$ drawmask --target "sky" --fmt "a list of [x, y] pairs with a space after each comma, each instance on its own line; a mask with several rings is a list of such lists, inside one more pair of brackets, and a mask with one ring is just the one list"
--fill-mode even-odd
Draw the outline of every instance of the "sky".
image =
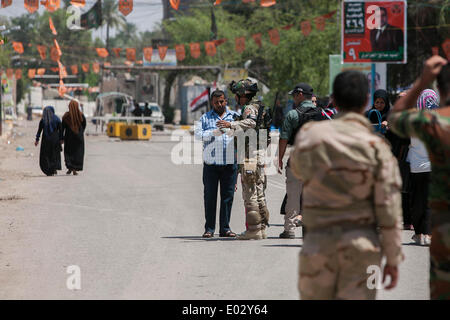
[[[163, 8], [161, 0], [134, 0], [133, 10], [126, 18], [127, 22], [135, 23], [139, 31], [151, 31], [157, 24], [161, 22], [163, 15]], [[12, 5], [5, 8], [0, 8], [0, 16], [15, 17], [20, 16], [28, 12], [24, 7], [24, 0], [12, 0]], [[104, 26], [94, 31], [93, 29], [93, 37], [100, 37], [105, 40], [106, 36], [106, 27]], [[86, 4], [82, 11], [84, 12], [91, 8], [96, 1], [97, 0], [86, 0]], [[38, 11], [41, 15], [46, 9], [41, 4]], [[110, 34], [114, 35], [114, 31]]]

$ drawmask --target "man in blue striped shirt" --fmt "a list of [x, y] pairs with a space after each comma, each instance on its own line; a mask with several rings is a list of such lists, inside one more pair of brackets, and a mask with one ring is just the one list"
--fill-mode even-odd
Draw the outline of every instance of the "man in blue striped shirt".
[[222, 237], [236, 237], [235, 233], [231, 231], [229, 224], [237, 176], [237, 166], [236, 155], [233, 136], [228, 129], [221, 129], [217, 126], [217, 122], [221, 120], [232, 122], [238, 113], [227, 109], [226, 105], [227, 103], [224, 92], [220, 90], [215, 90], [211, 96], [211, 102], [213, 109], [203, 115], [195, 126], [195, 136], [197, 140], [203, 141], [203, 160], [204, 164], [203, 171], [204, 196], [205, 216], [206, 222], [203, 237], [210, 238], [214, 236], [216, 221], [216, 212], [218, 185], [220, 184], [220, 231], [219, 235]]

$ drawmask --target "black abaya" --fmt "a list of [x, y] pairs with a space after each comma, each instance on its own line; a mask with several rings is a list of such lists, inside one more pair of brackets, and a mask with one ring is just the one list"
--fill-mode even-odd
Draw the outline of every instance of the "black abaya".
[[63, 130], [64, 144], [64, 154], [65, 162], [67, 169], [72, 170], [81, 171], [83, 170], [84, 156], [84, 133], [86, 126], [86, 120], [83, 114], [83, 119], [80, 127], [77, 133], [73, 132], [68, 124], [64, 120], [62, 126]]
[[[59, 123], [52, 133], [48, 137], [45, 132], [42, 136], [40, 151], [40, 155], [39, 162], [41, 170], [47, 175], [52, 175], [56, 173], [56, 170], [61, 170], [61, 152], [62, 150], [60, 142], [61, 132], [61, 123]], [[44, 128], [44, 123], [42, 119], [39, 124], [38, 135], [39, 137]]]

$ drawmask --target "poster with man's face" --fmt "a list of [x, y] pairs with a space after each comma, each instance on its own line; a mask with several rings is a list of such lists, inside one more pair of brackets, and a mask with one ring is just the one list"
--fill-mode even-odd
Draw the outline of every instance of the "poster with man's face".
[[389, 1], [363, 1], [345, 0], [343, 4], [341, 49], [342, 53], [342, 59], [344, 63], [357, 63], [365, 62], [406, 63], [407, 56], [406, 47], [407, 43], [406, 38], [406, 1], [391, 0]]

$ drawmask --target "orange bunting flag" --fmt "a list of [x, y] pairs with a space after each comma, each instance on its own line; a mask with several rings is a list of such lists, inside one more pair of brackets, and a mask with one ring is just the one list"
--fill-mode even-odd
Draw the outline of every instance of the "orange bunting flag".
[[10, 6], [12, 4], [12, 0], [2, 0], [1, 3], [1, 7], [4, 8]]
[[268, 31], [271, 42], [275, 45], [278, 45], [280, 41], [280, 37], [279, 32], [277, 29], [273, 29]]
[[85, 5], [85, 0], [71, 0], [70, 2], [73, 6], [80, 7], [84, 7]]
[[67, 91], [67, 89], [64, 84], [63, 80], [61, 79], [59, 83], [59, 85], [58, 92], [60, 96], [64, 96], [64, 95]]
[[53, 12], [60, 8], [60, 0], [42, 0], [41, 3], [42, 4], [44, 5], [49, 12]]
[[126, 16], [132, 12], [133, 8], [133, 0], [119, 0], [119, 10], [122, 14]]
[[213, 40], [213, 41], [216, 47], [228, 41], [229, 40], [225, 38], [221, 38], [223, 39]]
[[22, 70], [20, 69], [16, 69], [15, 72], [15, 77], [17, 80], [22, 78]]
[[104, 58], [106, 58], [109, 54], [106, 48], [96, 48], [97, 53], [99, 57]]
[[51, 30], [54, 35], [57, 35], [57, 32], [55, 28], [52, 20], [50, 16], [49, 19], [49, 26]]
[[34, 13], [39, 7], [39, 0], [24, 0], [24, 6], [26, 10], [30, 13]]
[[268, 7], [272, 6], [276, 4], [276, 0], [261, 0], [261, 6], [264, 7]]
[[178, 61], [182, 61], [184, 60], [186, 55], [185, 50], [185, 46], [182, 44], [178, 45], [175, 45], [175, 49], [176, 57]]
[[15, 51], [20, 54], [23, 54], [24, 50], [23, 46], [21, 42], [18, 42], [12, 41], [12, 45], [14, 50]]
[[170, 0], [170, 3], [173, 9], [178, 10], [180, 4], [180, 0]]
[[37, 69], [37, 73], [40, 77], [41, 76], [45, 74], [45, 68], [39, 68]]
[[62, 78], [66, 78], [67, 76], [67, 72], [65, 67], [58, 59], [58, 66], [60, 79]]
[[212, 56], [216, 55], [217, 49], [216, 51], [216, 46], [214, 41], [208, 41], [204, 43], [205, 45], [205, 50], [208, 56]]
[[218, 5], [222, 3], [220, 2], [223, 0], [216, 0], [214, 3], [214, 5]]
[[235, 39], [235, 48], [237, 52], [242, 53], [245, 49], [245, 37], [239, 37]]
[[36, 73], [36, 69], [29, 69], [28, 72], [28, 77], [29, 79], [33, 79], [34, 78]]
[[87, 73], [88, 71], [89, 73], [89, 63], [84, 63], [86, 64], [82, 64], [82, 68], [83, 72]]
[[144, 57], [147, 62], [151, 62], [152, 59], [153, 49], [152, 47], [146, 47], [144, 48], [143, 49], [143, 53]]
[[319, 16], [314, 19], [315, 25], [317, 30], [322, 31], [325, 29], [325, 20], [324, 16]]
[[62, 53], [58, 43], [56, 39], [54, 39], [54, 46], [57, 50], [59, 56], [62, 56]]
[[301, 30], [304, 36], [307, 37], [311, 32], [311, 24], [309, 20], [301, 22]]
[[447, 60], [450, 60], [450, 39], [447, 39], [443, 42], [442, 47], [444, 52], [446, 56]]
[[112, 48], [113, 53], [114, 52], [116, 57], [118, 58], [120, 57], [120, 53], [122, 49], [123, 48]]
[[199, 58], [201, 53], [200, 50], [200, 44], [198, 43], [190, 43], [190, 49], [191, 57], [195, 59]]
[[47, 49], [46, 46], [42, 45], [38, 45], [36, 46], [42, 60], [45, 60], [46, 58], [46, 53]]
[[71, 68], [71, 73], [74, 75], [78, 74], [78, 67], [77, 65], [73, 65], [69, 68]]
[[128, 61], [132, 61], [132, 62], [136, 60], [136, 49], [134, 48], [126, 48], [126, 58]]
[[9, 68], [6, 70], [6, 75], [8, 79], [11, 79], [13, 75], [14, 71], [13, 69]]
[[257, 33], [257, 34], [252, 35], [252, 37], [254, 41], [258, 46], [259, 47], [261, 48], [262, 44], [262, 35], [261, 33]]
[[56, 62], [57, 61], [61, 58], [60, 57], [59, 53], [58, 48], [57, 48], [54, 46], [52, 46], [50, 52], [50, 56], [52, 60]]
[[160, 56], [161, 61], [164, 61], [165, 58], [167, 53], [168, 47], [169, 46], [158, 46], [159, 58]]
[[100, 72], [100, 64], [96, 62], [97, 63], [93, 63], [92, 66], [93, 72], [98, 73]]

